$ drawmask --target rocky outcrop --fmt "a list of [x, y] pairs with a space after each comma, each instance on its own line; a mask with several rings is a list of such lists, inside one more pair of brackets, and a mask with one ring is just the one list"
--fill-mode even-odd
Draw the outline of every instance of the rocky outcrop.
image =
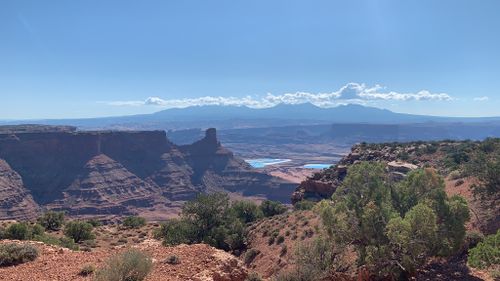
[[402, 143], [403, 149], [395, 149], [387, 144], [387, 146], [381, 145], [375, 149], [371, 149], [362, 144], [353, 146], [350, 153], [342, 158], [338, 164], [312, 176], [301, 183], [293, 193], [291, 199], [294, 204], [299, 201], [303, 200], [320, 201], [320, 200], [330, 198], [337, 188], [342, 182], [347, 174], [347, 170], [349, 166], [362, 161], [374, 161], [386, 163], [386, 167], [392, 180], [398, 181], [404, 179], [407, 173], [419, 167], [419, 165], [413, 164], [406, 162], [400, 158], [407, 153], [414, 152], [416, 148], [410, 144], [406, 146]]
[[232, 192], [238, 193], [244, 196], [259, 196], [274, 200], [285, 202], [289, 202], [291, 194], [295, 188], [296, 184], [259, 172], [251, 168], [245, 161], [234, 156], [232, 152], [222, 146], [216, 137], [216, 133], [215, 129], [208, 129], [204, 138], [190, 145], [181, 146], [180, 148], [185, 155], [186, 161], [193, 170], [192, 181], [196, 189], [201, 189], [206, 188], [212, 191], [220, 191], [224, 190]]
[[36, 204], [28, 190], [24, 186], [21, 177], [14, 171], [11, 168], [3, 159], [0, 159], [0, 220], [7, 219], [18, 219], [23, 220], [35, 218], [39, 213], [40, 207]]
[[[0, 133], [0, 155], [18, 175], [24, 184], [25, 189], [33, 196], [34, 201], [43, 207], [66, 211], [71, 215], [79, 216], [92, 215], [120, 215], [140, 212], [144, 210], [154, 212], [158, 205], [162, 211], [174, 202], [181, 202], [194, 198], [199, 192], [218, 191], [226, 191], [287, 202], [296, 185], [254, 170], [246, 162], [236, 157], [218, 141], [216, 129], [208, 129], [204, 138], [190, 145], [180, 146], [175, 145], [168, 140], [164, 131], [93, 131], [83, 132], [59, 128], [52, 131], [48, 128], [34, 132], [27, 130], [10, 127], [4, 133]], [[8, 188], [19, 189], [9, 183]]]

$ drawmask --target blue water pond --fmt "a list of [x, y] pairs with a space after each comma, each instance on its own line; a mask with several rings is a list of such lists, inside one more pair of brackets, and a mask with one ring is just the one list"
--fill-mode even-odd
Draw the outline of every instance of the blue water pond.
[[303, 166], [304, 168], [315, 169], [324, 169], [328, 168], [333, 165], [331, 164], [307, 164]]
[[261, 158], [257, 159], [246, 159], [245, 161], [250, 164], [253, 168], [264, 168], [265, 166], [274, 165], [291, 161], [290, 159], [280, 159], [264, 158]]

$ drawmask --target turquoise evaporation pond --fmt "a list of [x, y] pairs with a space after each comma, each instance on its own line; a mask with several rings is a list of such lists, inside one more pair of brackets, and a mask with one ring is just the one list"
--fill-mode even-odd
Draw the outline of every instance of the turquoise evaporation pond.
[[303, 166], [304, 168], [315, 169], [324, 169], [328, 168], [334, 164], [307, 164]]
[[266, 166], [272, 165], [279, 164], [291, 161], [290, 159], [280, 159], [264, 158], [260, 158], [258, 159], [246, 159], [245, 161], [250, 164], [253, 168], [263, 168]]

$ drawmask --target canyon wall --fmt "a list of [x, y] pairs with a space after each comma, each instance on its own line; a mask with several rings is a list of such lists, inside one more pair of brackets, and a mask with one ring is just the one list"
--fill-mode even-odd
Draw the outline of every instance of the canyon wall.
[[[208, 129], [204, 138], [190, 145], [176, 146], [168, 140], [164, 131], [80, 131], [56, 129], [52, 130], [45, 128], [44, 130], [0, 131], [0, 155], [4, 168], [0, 174], [0, 203], [13, 196], [9, 190], [19, 190], [20, 194], [26, 194], [26, 199], [13, 204], [29, 205], [28, 217], [40, 211], [38, 207], [50, 209], [65, 210], [71, 215], [82, 216], [95, 214], [104, 215], [118, 215], [140, 213], [142, 208], [151, 211], [167, 208], [175, 203], [191, 199], [201, 192], [222, 191], [286, 201], [294, 189], [294, 185], [254, 170], [244, 161], [235, 157], [232, 152], [224, 148], [217, 139], [216, 129]], [[4, 217], [8, 217], [7, 204], [3, 203], [0, 207]]]

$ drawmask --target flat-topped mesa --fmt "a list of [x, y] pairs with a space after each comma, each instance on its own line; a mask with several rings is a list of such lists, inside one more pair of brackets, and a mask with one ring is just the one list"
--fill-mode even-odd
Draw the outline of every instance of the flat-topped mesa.
[[61, 191], [66, 188], [84, 171], [84, 167], [89, 160], [96, 155], [103, 154], [120, 163], [134, 174], [142, 178], [149, 176], [161, 166], [161, 155], [170, 151], [173, 144], [168, 141], [164, 131], [97, 131], [93, 132], [85, 131], [75, 132], [43, 132], [39, 133], [27, 132], [12, 134], [0, 134], [0, 158], [4, 159], [22, 178], [26, 188], [30, 190], [35, 200], [40, 204], [44, 204], [60, 197]]

